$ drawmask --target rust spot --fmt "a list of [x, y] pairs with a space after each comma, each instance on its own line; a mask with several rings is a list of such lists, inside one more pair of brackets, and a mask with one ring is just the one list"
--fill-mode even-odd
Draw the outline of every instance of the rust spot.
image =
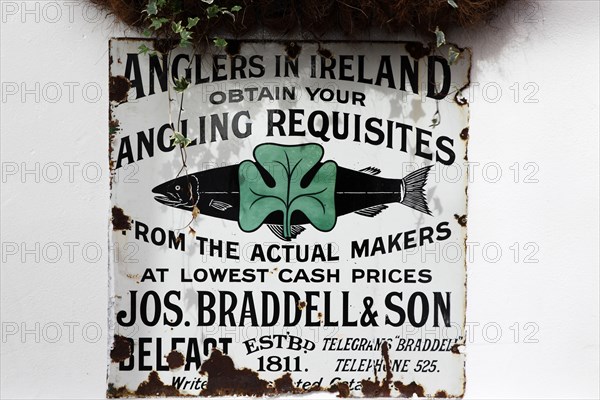
[[122, 103], [127, 101], [129, 89], [131, 88], [131, 83], [126, 77], [122, 76], [111, 76], [109, 82], [109, 97], [110, 101], [113, 101], [118, 103]]
[[176, 369], [181, 367], [184, 365], [185, 359], [182, 353], [176, 350], [172, 350], [166, 357], [166, 360], [168, 365], [170, 369]]
[[362, 393], [367, 397], [390, 397], [390, 384], [393, 377], [393, 374], [391, 370], [391, 364], [389, 354], [389, 346], [387, 342], [384, 342], [381, 347], [381, 351], [385, 364], [386, 371], [386, 375], [384, 379], [379, 383], [376, 375], [374, 381], [366, 380], [361, 380], [362, 389]]
[[200, 374], [208, 375], [207, 386], [200, 394], [202, 396], [225, 396], [234, 395], [261, 396], [269, 392], [268, 382], [259, 378], [258, 373], [246, 368], [236, 369], [232, 359], [224, 354], [218, 349], [213, 349], [210, 358], [203, 363], [200, 369]]
[[395, 381], [394, 384], [395, 388], [400, 392], [402, 397], [412, 397], [414, 393], [421, 398], [425, 396], [424, 388], [420, 385], [415, 382], [414, 381], [407, 385], [405, 385], [399, 381]]
[[451, 352], [454, 354], [461, 354], [460, 350], [460, 346], [463, 344], [457, 343], [451, 347]]
[[117, 133], [120, 129], [120, 123], [118, 119], [109, 118], [109, 135], [113, 135]]
[[466, 98], [462, 97], [457, 97], [460, 95], [456, 94], [458, 95], [455, 95], [455, 99], [456, 103], [460, 106], [463, 106], [468, 105], [468, 100]]
[[397, 381], [393, 384], [400, 393], [402, 397], [412, 397], [414, 393], [419, 397], [425, 397], [425, 390], [422, 386], [415, 382], [412, 382], [406, 385], [399, 381]]
[[156, 371], [152, 371], [148, 376], [148, 380], [141, 383], [138, 387], [135, 393], [136, 395], [145, 396], [164, 396], [168, 397], [173, 396], [180, 396], [180, 392], [174, 387], [169, 385], [165, 385], [160, 379], [159, 375]]
[[[459, 136], [460, 136], [460, 138], [468, 143], [469, 137], [469, 128], [467, 127], [465, 127], [461, 132]], [[468, 146], [465, 147], [465, 151], [464, 160], [467, 161], [468, 161]], [[466, 186], [465, 189], [465, 193], [467, 189], [467, 187]]]
[[348, 384], [344, 383], [340, 383], [337, 385], [338, 393], [339, 391], [338, 397], [342, 398], [346, 398], [350, 397], [350, 389]]
[[389, 355], [389, 346], [387, 342], [383, 342], [382, 346], [381, 347], [382, 356], [384, 359], [386, 370], [386, 376], [385, 380], [389, 383], [392, 379], [393, 378], [393, 374], [391, 370], [391, 363]]
[[405, 48], [408, 53], [414, 58], [417, 59], [427, 56], [431, 53], [431, 49], [428, 47], [419, 42], [408, 42], [410, 43], [406, 43]]
[[448, 397], [448, 393], [445, 391], [443, 390], [439, 390], [441, 391], [437, 391], [434, 395], [434, 398], [446, 398]]
[[125, 214], [123, 210], [117, 206], [113, 206], [112, 211], [112, 217], [113, 231], [124, 230], [131, 230], [131, 218]]
[[462, 227], [466, 227], [467, 225], [467, 216], [465, 215], [459, 216], [458, 214], [454, 214], [454, 216], [457, 221]]
[[109, 109], [109, 144], [108, 148], [109, 152], [109, 166], [111, 173], [110, 186], [112, 190], [112, 185], [114, 168], [116, 163], [112, 158], [113, 148], [113, 140], [115, 136], [120, 129], [120, 123], [118, 119], [112, 117], [111, 111]]
[[303, 310], [306, 306], [306, 302], [304, 301], [299, 301], [297, 305], [297, 306], [299, 310]]
[[301, 51], [302, 47], [296, 43], [294, 42], [290, 42], [286, 44], [285, 49], [286, 54], [288, 59], [294, 60], [297, 58]]
[[317, 51], [318, 54], [323, 57], [327, 59], [331, 59], [333, 58], [333, 54], [330, 50], [323, 48], [319, 47]]
[[275, 389], [278, 393], [295, 393], [296, 389], [291, 378], [291, 373], [286, 373], [281, 377], [277, 379], [274, 381]]
[[127, 389], [126, 386], [116, 387], [111, 383], [109, 383], [106, 395], [107, 398], [113, 398], [134, 397], [135, 393], [132, 392]]
[[387, 387], [383, 386], [383, 381], [381, 385], [377, 379], [373, 382], [369, 380], [362, 380], [361, 382], [362, 388], [362, 392], [365, 396], [370, 398], [377, 397], [390, 397], [390, 391], [389, 384]]
[[227, 44], [225, 48], [225, 52], [231, 57], [233, 57], [241, 53], [241, 42], [237, 40], [228, 40]]
[[133, 344], [133, 340], [129, 338], [119, 335], [115, 335], [112, 347], [110, 353], [111, 360], [116, 363], [124, 361], [131, 357], [132, 353]]

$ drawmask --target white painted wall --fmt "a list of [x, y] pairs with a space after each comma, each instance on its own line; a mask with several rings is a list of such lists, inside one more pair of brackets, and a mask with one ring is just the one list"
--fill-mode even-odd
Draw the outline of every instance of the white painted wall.
[[[453, 41], [473, 48], [470, 160], [477, 163], [469, 190], [469, 241], [472, 245], [468, 290], [467, 398], [598, 398], [599, 361], [598, 144], [599, 127], [598, 98], [599, 3], [595, 1], [549, 1], [531, 9], [513, 2], [488, 31], [449, 36]], [[107, 116], [108, 38], [136, 33], [123, 29], [82, 1], [1, 1], [0, 43], [2, 92], [0, 133], [2, 172], [1, 205], [2, 266], [1, 271], [1, 398], [104, 398], [107, 345], [107, 240], [108, 218]], [[498, 170], [503, 175], [494, 183]]]

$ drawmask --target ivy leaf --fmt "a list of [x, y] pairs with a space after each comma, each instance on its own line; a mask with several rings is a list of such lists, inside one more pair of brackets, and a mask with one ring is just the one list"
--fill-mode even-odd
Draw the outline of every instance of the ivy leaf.
[[445, 44], [446, 42], [446, 40], [444, 32], [440, 30], [439, 29], [437, 26], [435, 31], [437, 47], [439, 47]]
[[228, 43], [225, 39], [221, 38], [215, 38], [213, 41], [214, 45], [219, 48], [224, 48], [226, 47]]
[[[200, 210], [195, 204], [192, 211], [192, 215], [193, 219], [196, 219], [200, 214]], [[194, 233], [195, 235], [195, 231], [194, 230], [190, 228]]]
[[239, 12], [242, 8], [241, 6], [237, 5], [236, 5], [231, 8], [231, 12]]
[[199, 17], [194, 17], [196, 18], [188, 18], [187, 28], [192, 28], [197, 25], [199, 21]]
[[182, 42], [189, 42], [192, 37], [192, 33], [191, 32], [187, 30], [184, 30], [180, 32], [181, 43]]
[[220, 11], [221, 10], [219, 6], [215, 5], [211, 5], [206, 9], [207, 17], [209, 19], [217, 16]]
[[172, 136], [170, 138], [173, 143], [182, 147], [186, 147], [191, 143], [191, 139], [190, 139], [186, 137], [180, 132], [174, 131]]
[[455, 47], [450, 47], [449, 50], [448, 57], [450, 66], [456, 63], [461, 54], [461, 53], [454, 48]]
[[[192, 236], [195, 236], [196, 234], [196, 232], [190, 225], [188, 233]], [[194, 208], [197, 208], [195, 205]], [[199, 214], [199, 211], [198, 212]]]
[[141, 44], [138, 48], [139, 53], [142, 54], [146, 55], [151, 49], [146, 46], [145, 44]]
[[156, 0], [150, 0], [147, 5], [146, 10], [145, 10], [148, 15], [156, 15], [158, 12], [158, 8]]
[[189, 86], [190, 82], [188, 81], [187, 81], [186, 77], [182, 77], [180, 78], [175, 80], [175, 83], [174, 88], [176, 92], [181, 93], [186, 90]]
[[152, 18], [151, 22], [150, 27], [156, 30], [160, 29], [168, 20], [167, 18]]
[[458, 5], [455, 0], [447, 0], [448, 4], [454, 8], [458, 8]]
[[[335, 200], [335, 180], [337, 172], [337, 164], [330, 160], [318, 166], [323, 156], [323, 149], [320, 145], [312, 144], [289, 146], [273, 144], [263, 144], [255, 148], [254, 155], [257, 163], [246, 160], [241, 163], [239, 169], [240, 200], [239, 223], [241, 229], [246, 232], [251, 232], [259, 228], [268, 216], [277, 211], [281, 212], [281, 220], [284, 238], [291, 238], [292, 216], [296, 213], [303, 213], [313, 226], [322, 231], [330, 231], [336, 223]], [[304, 187], [301, 183], [302, 178], [311, 171], [311, 176], [315, 168], [316, 172], [311, 180]], [[270, 176], [275, 185], [265, 182], [260, 172]]]
[[171, 24], [173, 32], [178, 34], [182, 32], [184, 29], [184, 28], [179, 20], [178, 22], [172, 22], [172, 24]]

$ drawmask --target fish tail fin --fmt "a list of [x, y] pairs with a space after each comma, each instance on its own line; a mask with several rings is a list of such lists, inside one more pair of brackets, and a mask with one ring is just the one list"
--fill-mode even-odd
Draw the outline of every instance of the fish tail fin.
[[400, 202], [402, 204], [425, 214], [432, 215], [432, 214], [428, 207], [424, 187], [427, 181], [428, 173], [432, 167], [431, 165], [419, 169], [409, 174], [401, 180], [401, 190], [402, 194]]

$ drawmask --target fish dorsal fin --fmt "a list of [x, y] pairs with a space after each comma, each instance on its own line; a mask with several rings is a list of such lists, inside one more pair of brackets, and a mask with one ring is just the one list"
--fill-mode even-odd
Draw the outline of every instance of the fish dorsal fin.
[[368, 217], [373, 217], [377, 215], [383, 211], [384, 210], [388, 208], [388, 206], [386, 205], [378, 205], [374, 206], [355, 211], [356, 214]]
[[381, 171], [380, 169], [373, 167], [369, 166], [358, 171], [360, 172], [372, 175], [378, 175]]
[[[290, 241], [290, 238], [285, 238], [284, 235], [283, 231], [283, 227], [282, 225], [272, 224], [267, 224], [268, 227], [271, 231], [274, 234], [280, 239], [284, 241]], [[301, 233], [305, 230], [305, 228], [299, 225], [292, 225], [291, 228], [291, 239], [294, 239]]]
[[229, 208], [233, 207], [233, 206], [227, 203], [219, 201], [217, 201], [213, 199], [212, 198], [208, 206], [210, 206], [218, 210], [223, 211], [227, 210]]

